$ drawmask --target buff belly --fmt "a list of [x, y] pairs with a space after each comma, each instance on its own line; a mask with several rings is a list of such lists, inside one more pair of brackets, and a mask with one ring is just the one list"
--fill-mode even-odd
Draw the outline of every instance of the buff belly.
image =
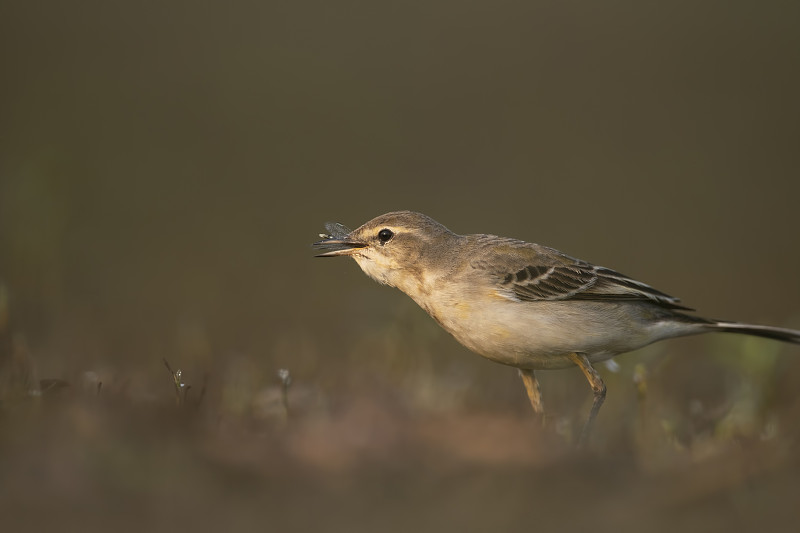
[[698, 326], [690, 324], [681, 325], [671, 321], [657, 320], [661, 310], [649, 303], [574, 301], [519, 302], [500, 301], [478, 306], [461, 301], [445, 310], [429, 310], [430, 314], [463, 345], [486, 358], [505, 365], [529, 369], [548, 369], [565, 368], [574, 365], [567, 355], [578, 352], [584, 354], [593, 362], [605, 360], [621, 353], [631, 351], [664, 338], [699, 333]]

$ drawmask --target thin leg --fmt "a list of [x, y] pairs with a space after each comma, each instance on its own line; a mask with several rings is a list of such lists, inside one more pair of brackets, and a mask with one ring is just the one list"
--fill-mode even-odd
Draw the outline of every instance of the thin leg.
[[590, 432], [592, 424], [604, 401], [606, 393], [606, 388], [599, 374], [593, 367], [584, 354], [573, 353], [569, 355], [570, 360], [579, 367], [589, 382], [593, 391], [593, 403], [588, 417], [584, 425], [579, 438], [578, 444], [581, 445], [586, 441]]
[[534, 412], [538, 414], [543, 414], [543, 406], [539, 384], [536, 378], [533, 370], [527, 369], [519, 369], [519, 374], [522, 380]]

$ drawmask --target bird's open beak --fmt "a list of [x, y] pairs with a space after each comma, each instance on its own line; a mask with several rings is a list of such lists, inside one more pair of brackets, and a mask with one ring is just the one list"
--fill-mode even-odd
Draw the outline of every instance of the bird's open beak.
[[320, 236], [323, 240], [313, 243], [313, 247], [324, 252], [315, 256], [317, 257], [331, 257], [352, 255], [362, 248], [366, 248], [367, 244], [351, 238], [352, 230], [341, 224], [333, 222], [326, 222], [325, 227], [328, 233], [321, 233]]
[[366, 244], [350, 239], [329, 238], [313, 243], [312, 246], [317, 249], [323, 251], [323, 253], [318, 254], [314, 257], [331, 257], [351, 255], [366, 247]]

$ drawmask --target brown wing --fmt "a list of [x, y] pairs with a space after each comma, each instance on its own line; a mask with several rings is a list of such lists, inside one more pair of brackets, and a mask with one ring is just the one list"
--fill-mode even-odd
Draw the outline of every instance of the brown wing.
[[492, 247], [492, 260], [483, 259], [480, 253], [470, 264], [477, 269], [490, 271], [497, 279], [499, 292], [512, 299], [526, 301], [588, 300], [605, 301], [648, 301], [670, 309], [692, 310], [679, 304], [680, 300], [613, 270], [573, 258], [554, 249], [530, 243], [491, 236], [478, 236], [477, 249]]
[[510, 290], [516, 298], [523, 301], [564, 300], [640, 300], [651, 301], [667, 308], [688, 310], [688, 308], [678, 304], [679, 299], [675, 298], [613, 270], [580, 262], [567, 266], [549, 266], [537, 265], [527, 266], [513, 273], [508, 273], [499, 283]]

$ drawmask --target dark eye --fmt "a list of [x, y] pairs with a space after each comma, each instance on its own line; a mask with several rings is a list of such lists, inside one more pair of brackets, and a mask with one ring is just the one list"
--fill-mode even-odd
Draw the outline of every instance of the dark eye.
[[384, 228], [378, 234], [378, 238], [382, 245], [383, 244], [387, 243], [394, 235], [394, 234], [391, 230]]

